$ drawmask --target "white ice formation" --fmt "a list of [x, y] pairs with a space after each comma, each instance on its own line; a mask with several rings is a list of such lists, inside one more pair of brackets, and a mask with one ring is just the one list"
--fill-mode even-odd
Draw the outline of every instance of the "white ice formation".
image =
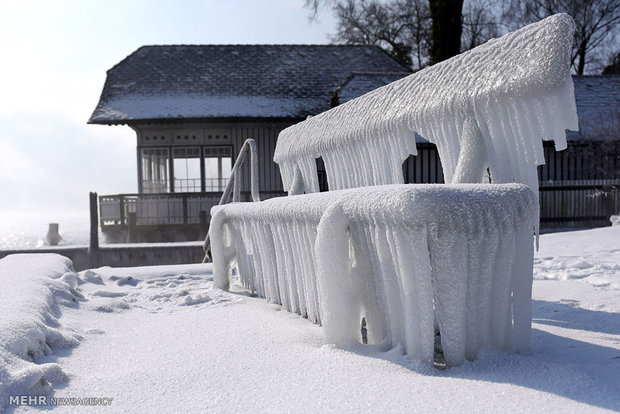
[[258, 203], [236, 203], [214, 208], [210, 231], [213, 240], [214, 280], [216, 287], [228, 288], [233, 265], [237, 267], [242, 285], [271, 301], [323, 324], [327, 342], [343, 345], [359, 340], [361, 317], [367, 318], [370, 342], [402, 347], [410, 357], [428, 362], [433, 359], [434, 311], [440, 325], [445, 359], [453, 366], [475, 357], [480, 349], [489, 346], [524, 351], [529, 343], [532, 270], [532, 230], [536, 209], [535, 195], [522, 184], [499, 185], [389, 185], [272, 199]]
[[[486, 346], [523, 351], [529, 348], [533, 252], [532, 231], [538, 223], [537, 166], [544, 163], [542, 139], [555, 140], [557, 150], [566, 147], [565, 128], [578, 129], [569, 61], [574, 24], [569, 16], [560, 14], [508, 34], [440, 64], [430, 67], [284, 130], [279, 136], [274, 159], [279, 164], [288, 197], [256, 203], [237, 203], [213, 208], [210, 231], [216, 287], [227, 288], [235, 265], [242, 283], [257, 294], [322, 324], [327, 342], [343, 345], [359, 340], [361, 317], [368, 322], [368, 341], [391, 347], [400, 346], [408, 356], [428, 363], [433, 360], [434, 317], [439, 323], [443, 350], [447, 363], [454, 366], [474, 357]], [[416, 154], [415, 132], [437, 145], [447, 185], [403, 185], [401, 165], [410, 154]], [[318, 194], [317, 157], [324, 158], [330, 191]]]
[[[415, 132], [437, 145], [446, 182], [483, 182], [483, 172], [489, 167], [493, 183], [519, 182], [529, 185], [535, 192], [538, 187], [536, 166], [544, 164], [542, 139], [554, 140], [558, 151], [566, 148], [565, 129], [578, 130], [578, 125], [572, 80], [570, 76], [570, 57], [574, 24], [567, 14], [558, 14], [489, 42], [462, 54], [413, 74], [288, 128], [280, 133], [274, 159], [279, 165], [285, 189], [291, 188], [296, 168], [302, 172], [306, 193], [319, 191], [315, 159], [321, 156], [325, 164], [330, 190], [404, 182], [400, 166], [410, 154], [416, 154]], [[478, 160], [468, 159], [473, 153], [466, 151], [472, 142], [476, 147]], [[461, 163], [475, 169], [463, 175]]]

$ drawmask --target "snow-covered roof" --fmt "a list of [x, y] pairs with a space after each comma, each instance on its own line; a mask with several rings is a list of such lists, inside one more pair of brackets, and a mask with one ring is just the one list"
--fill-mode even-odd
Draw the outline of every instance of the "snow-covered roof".
[[620, 140], [620, 75], [604, 75], [602, 76], [573, 76], [574, 86], [580, 133], [574, 132], [569, 132], [566, 137], [571, 140], [582, 139], [603, 139], [610, 138]]
[[361, 96], [366, 93], [400, 79], [410, 74], [406, 72], [395, 72], [391, 73], [381, 72], [379, 73], [354, 73], [350, 75], [336, 91], [337, 103], [342, 104], [356, 98]]
[[328, 110], [331, 106], [332, 94], [355, 72], [385, 72], [407, 74], [407, 70], [378, 47], [338, 45], [177, 45], [173, 46], [147, 46], [141, 47], [107, 72], [107, 78], [98, 104], [89, 121], [96, 124], [121, 124], [142, 120], [221, 117], [302, 118]]

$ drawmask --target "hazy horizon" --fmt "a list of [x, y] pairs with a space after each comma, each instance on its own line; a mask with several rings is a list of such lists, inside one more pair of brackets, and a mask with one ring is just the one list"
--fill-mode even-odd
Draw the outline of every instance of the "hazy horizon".
[[303, 7], [303, 0], [233, 0], [229, 1], [191, 0], [78, 1], [74, 0], [0, 0], [0, 155], [0, 215], [5, 217], [0, 226], [15, 217], [39, 217], [52, 223], [58, 215], [88, 215], [88, 193], [112, 194], [137, 192], [135, 132], [126, 126], [106, 126], [86, 124], [99, 99], [107, 70], [141, 46], [156, 44], [328, 44], [328, 33], [333, 32], [334, 18], [328, 13], [322, 13], [318, 22], [308, 22], [309, 10]]

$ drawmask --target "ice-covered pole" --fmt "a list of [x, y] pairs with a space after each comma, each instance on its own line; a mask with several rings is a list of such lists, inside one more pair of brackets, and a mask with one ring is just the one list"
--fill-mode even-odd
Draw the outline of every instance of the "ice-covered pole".
[[323, 329], [325, 341], [340, 346], [346, 346], [356, 342], [360, 334], [359, 326], [361, 321], [360, 312], [359, 289], [352, 277], [349, 256], [348, 221], [340, 206], [336, 205], [330, 208], [323, 214], [318, 229], [315, 248], [317, 259], [317, 280]]

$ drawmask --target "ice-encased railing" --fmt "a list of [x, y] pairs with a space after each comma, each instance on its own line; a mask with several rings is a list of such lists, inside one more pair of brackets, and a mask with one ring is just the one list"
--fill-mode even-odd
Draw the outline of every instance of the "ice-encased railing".
[[209, 231], [212, 243], [214, 281], [215, 287], [228, 289], [233, 265], [237, 267], [241, 283], [247, 288], [272, 302], [280, 304], [288, 311], [298, 313], [320, 323], [316, 285], [315, 259], [314, 248], [318, 226], [323, 213], [338, 196], [338, 192], [327, 192], [308, 195], [292, 196], [267, 200], [257, 203], [235, 203], [212, 207], [212, 218]]
[[475, 358], [480, 349], [490, 346], [521, 351], [529, 347], [533, 244], [531, 231], [537, 206], [535, 194], [524, 185], [392, 185], [287, 197], [258, 203], [243, 203], [214, 207], [211, 228], [212, 240], [220, 240], [213, 247], [215, 284], [227, 288], [235, 263], [242, 284], [259, 295], [322, 324], [328, 342], [343, 345], [359, 340], [361, 317], [367, 318], [369, 342], [401, 347], [409, 357], [429, 362], [433, 360], [434, 314], [440, 325], [442, 346], [446, 360], [451, 366]]
[[[484, 173], [488, 166], [493, 183], [521, 182], [536, 191], [538, 186], [536, 166], [545, 164], [541, 139], [555, 140], [557, 150], [566, 148], [565, 129], [578, 130], [578, 125], [572, 80], [570, 76], [570, 57], [574, 24], [567, 14], [558, 14], [486, 43], [462, 54], [413, 74], [283, 130], [279, 135], [274, 157], [280, 168], [284, 188], [291, 188], [296, 169], [301, 172], [306, 192], [319, 191], [315, 159], [321, 156], [324, 160], [330, 189], [341, 189], [403, 182], [401, 166], [410, 153], [416, 155], [415, 132], [437, 145], [446, 182], [464, 182], [463, 177], [455, 174], [460, 163], [480, 170], [473, 173], [475, 181], [467, 178], [466, 182], [488, 182]], [[462, 149], [470, 145], [471, 140], [483, 152], [472, 159]]]

